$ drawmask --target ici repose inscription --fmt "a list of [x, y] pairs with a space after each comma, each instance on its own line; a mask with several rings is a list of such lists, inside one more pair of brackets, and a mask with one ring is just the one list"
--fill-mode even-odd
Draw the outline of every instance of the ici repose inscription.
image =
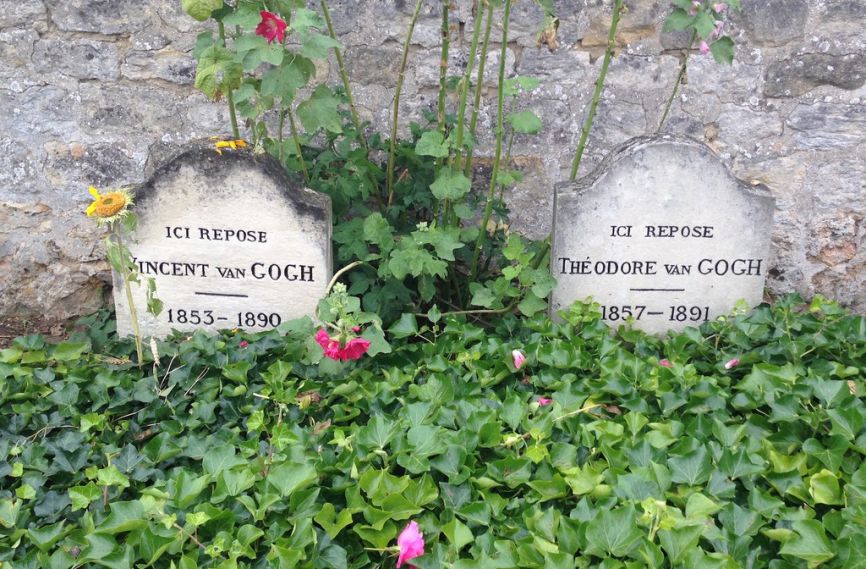
[[[215, 153], [212, 146], [204, 145], [189, 149], [164, 166], [137, 192], [136, 212], [140, 218], [130, 248], [140, 275], [156, 279], [157, 293], [166, 306], [157, 319], [139, 309], [143, 335], [163, 336], [173, 330], [237, 328], [256, 330], [275, 327], [286, 320], [312, 314], [331, 276], [331, 225], [329, 197], [296, 186], [272, 158], [255, 156], [245, 151]], [[131, 327], [123, 294], [116, 294], [119, 333], [130, 333]], [[136, 297], [137, 306], [144, 306], [144, 290]]]
[[556, 189], [552, 271], [558, 282], [552, 301], [553, 311], [565, 308], [574, 301], [591, 297], [602, 305], [602, 318], [613, 325], [632, 317], [637, 327], [653, 334], [696, 324], [730, 311], [738, 300], [743, 299], [752, 305], [760, 303], [766, 272], [774, 203], [763, 190], [746, 186], [731, 176], [709, 149], [695, 141], [666, 137], [638, 138], [617, 150], [594, 173], [575, 184], [561, 184]]

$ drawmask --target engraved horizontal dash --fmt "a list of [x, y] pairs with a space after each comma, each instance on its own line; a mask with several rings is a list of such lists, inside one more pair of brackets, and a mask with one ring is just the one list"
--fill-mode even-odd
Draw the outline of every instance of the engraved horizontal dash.
[[630, 288], [629, 291], [640, 292], [683, 292], [686, 290], [682, 288]]
[[647, 315], [663, 315], [663, 312], [659, 311], [657, 312], [647, 312]]
[[196, 291], [195, 295], [211, 296], [228, 297], [248, 298], [248, 295], [244, 294], [224, 293], [202, 292]]

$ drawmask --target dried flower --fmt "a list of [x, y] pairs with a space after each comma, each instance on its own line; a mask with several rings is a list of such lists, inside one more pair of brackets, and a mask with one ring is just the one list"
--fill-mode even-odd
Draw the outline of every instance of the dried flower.
[[[425, 543], [416, 521], [410, 521], [397, 538], [397, 544], [400, 550], [396, 565], [397, 569], [401, 567], [403, 563], [415, 558], [423, 555]], [[411, 569], [415, 569], [413, 565], [407, 565]]]
[[276, 41], [283, 42], [285, 37], [285, 32], [287, 25], [279, 16], [271, 12], [265, 11], [260, 11], [261, 20], [256, 28], [255, 33], [264, 38], [270, 43]]

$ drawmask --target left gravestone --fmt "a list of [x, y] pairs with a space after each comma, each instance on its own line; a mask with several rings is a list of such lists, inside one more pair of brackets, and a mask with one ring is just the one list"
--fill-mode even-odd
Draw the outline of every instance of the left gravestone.
[[[244, 150], [223, 149], [219, 154], [212, 144], [190, 147], [157, 169], [151, 178], [136, 191], [134, 210], [140, 222], [127, 241], [141, 278], [154, 277], [157, 295], [165, 306], [157, 318], [146, 312], [146, 284], [131, 286], [143, 336], [164, 337], [174, 330], [239, 328], [254, 331], [272, 328], [287, 320], [313, 314], [331, 278], [331, 204], [328, 196], [306, 189], [290, 178], [274, 158]], [[114, 283], [118, 333], [124, 335], [132, 333], [132, 325], [121, 279], [115, 273]]]

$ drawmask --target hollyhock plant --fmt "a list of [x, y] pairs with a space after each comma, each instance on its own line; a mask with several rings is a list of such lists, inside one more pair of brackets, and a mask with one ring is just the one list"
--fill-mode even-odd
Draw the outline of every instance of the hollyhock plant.
[[522, 351], [515, 349], [512, 353], [513, 362], [515, 369], [519, 370], [525, 362], [526, 358]]
[[266, 11], [260, 11], [261, 20], [255, 30], [256, 34], [266, 39], [270, 43], [277, 41], [281, 43], [284, 41], [287, 24], [280, 17], [273, 13]]
[[351, 338], [342, 346], [339, 339], [330, 337], [326, 330], [321, 329], [316, 333], [315, 340], [322, 348], [326, 357], [343, 362], [350, 360], [357, 360], [366, 353], [370, 346], [370, 342], [364, 338], [356, 337]]
[[[425, 543], [416, 521], [410, 521], [397, 538], [397, 544], [399, 548], [399, 553], [396, 565], [397, 569], [401, 567], [403, 563], [420, 556], [424, 554]], [[411, 569], [415, 569], [414, 565], [406, 565]]]

